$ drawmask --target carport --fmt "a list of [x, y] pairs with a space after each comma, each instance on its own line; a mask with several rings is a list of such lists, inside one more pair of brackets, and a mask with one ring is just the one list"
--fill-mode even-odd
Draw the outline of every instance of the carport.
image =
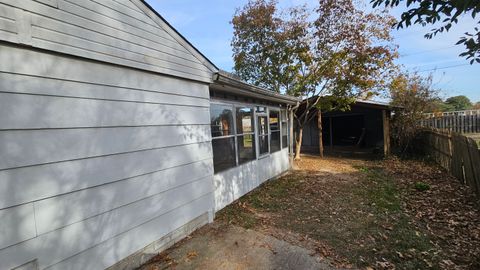
[[[346, 111], [332, 111], [322, 113], [323, 144], [326, 150], [359, 150], [380, 153], [389, 154], [390, 150], [390, 132], [389, 125], [392, 108], [386, 103], [374, 101], [359, 100], [350, 106], [350, 110]], [[302, 152], [309, 153], [318, 153], [319, 149], [319, 128], [318, 113], [312, 110], [311, 114], [315, 114], [315, 117], [304, 127], [302, 141]]]

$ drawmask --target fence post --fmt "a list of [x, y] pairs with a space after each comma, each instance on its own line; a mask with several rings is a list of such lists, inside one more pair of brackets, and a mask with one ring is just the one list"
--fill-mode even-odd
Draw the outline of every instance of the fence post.
[[469, 159], [470, 165], [472, 172], [471, 187], [479, 196], [480, 194], [480, 151], [478, 148], [477, 144], [473, 139], [466, 137], [467, 144], [468, 148]]

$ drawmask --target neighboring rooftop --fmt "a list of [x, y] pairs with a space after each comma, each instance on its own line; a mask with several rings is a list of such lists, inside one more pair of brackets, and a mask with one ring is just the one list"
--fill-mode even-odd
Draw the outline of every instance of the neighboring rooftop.
[[[387, 102], [371, 100], [363, 99], [356, 99], [356, 101], [352, 104], [350, 105], [355, 105], [377, 109], [384, 109], [388, 110], [398, 109], [402, 108], [398, 106], [394, 106]], [[317, 97], [318, 96], [313, 96], [315, 97], [311, 97], [307, 100], [311, 100]], [[302, 102], [302, 106], [304, 102], [305, 103], [306, 100], [305, 98]]]

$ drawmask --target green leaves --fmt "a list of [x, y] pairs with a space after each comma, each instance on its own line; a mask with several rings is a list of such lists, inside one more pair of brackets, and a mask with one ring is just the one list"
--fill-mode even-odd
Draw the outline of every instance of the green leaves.
[[[428, 24], [434, 24], [441, 21], [444, 25], [433, 29], [429, 33], [425, 34], [425, 38], [431, 39], [439, 33], [447, 32], [451, 29], [452, 25], [458, 23], [458, 19], [460, 15], [469, 13], [475, 19], [476, 15], [480, 12], [480, 1], [476, 0], [406, 0], [406, 6], [408, 10], [403, 12], [400, 17], [400, 21], [396, 25], [397, 29], [410, 26], [413, 24], [418, 24], [425, 26]], [[465, 51], [458, 56], [463, 57], [469, 60], [471, 65], [475, 62], [480, 63], [480, 31], [476, 26], [473, 33], [465, 33], [466, 36], [460, 38], [456, 45], [465, 45]], [[374, 8], [383, 5], [386, 7], [394, 7], [399, 6], [402, 1], [398, 0], [391, 1], [389, 0], [371, 0], [371, 3]]]
[[392, 123], [392, 137], [394, 143], [403, 154], [410, 148], [410, 144], [413, 139], [421, 129], [420, 122], [425, 117], [425, 113], [434, 111], [438, 106], [438, 91], [432, 88], [432, 77], [423, 77], [415, 73], [410, 74], [404, 73], [397, 76], [391, 83], [389, 87], [391, 101], [391, 105], [404, 108], [395, 112]]
[[392, 44], [391, 27], [395, 21], [393, 17], [378, 11], [368, 13], [356, 7], [353, 0], [322, 0], [312, 11], [303, 6], [297, 6], [283, 10], [278, 10], [276, 0], [251, 0], [242, 8], [237, 10], [232, 20], [234, 31], [232, 42], [236, 74], [246, 81], [275, 91], [304, 98], [305, 102], [297, 110], [295, 116], [296, 126], [300, 129], [315, 116], [315, 107], [321, 111], [336, 110], [348, 110], [350, 105], [358, 98], [370, 98], [384, 90], [390, 75], [395, 68], [393, 61], [397, 56], [396, 47]]

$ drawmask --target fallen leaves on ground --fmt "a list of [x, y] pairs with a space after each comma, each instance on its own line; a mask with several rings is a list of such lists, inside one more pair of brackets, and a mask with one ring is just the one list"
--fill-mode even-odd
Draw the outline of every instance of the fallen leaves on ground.
[[[357, 159], [304, 157], [297, 165], [298, 170], [282, 178], [268, 182], [218, 213], [218, 220], [254, 229], [308, 249], [318, 256], [328, 258], [334, 266], [346, 268], [357, 267], [379, 269], [421, 269], [430, 268], [453, 269], [480, 269], [480, 213], [477, 199], [467, 187], [462, 185], [437, 166], [419, 161], [395, 159], [366, 161]], [[420, 182], [430, 185], [428, 189], [419, 192], [414, 185]]]
[[[387, 172], [394, 177], [405, 192], [404, 211], [413, 218], [417, 227], [427, 230], [434, 243], [442, 249], [445, 258], [439, 262], [443, 269], [480, 269], [480, 201], [467, 186], [462, 184], [455, 178], [447, 174], [444, 170], [437, 166], [418, 161], [393, 159], [384, 161], [384, 167]], [[429, 189], [421, 192], [414, 189], [414, 183], [420, 181], [431, 185]]]

